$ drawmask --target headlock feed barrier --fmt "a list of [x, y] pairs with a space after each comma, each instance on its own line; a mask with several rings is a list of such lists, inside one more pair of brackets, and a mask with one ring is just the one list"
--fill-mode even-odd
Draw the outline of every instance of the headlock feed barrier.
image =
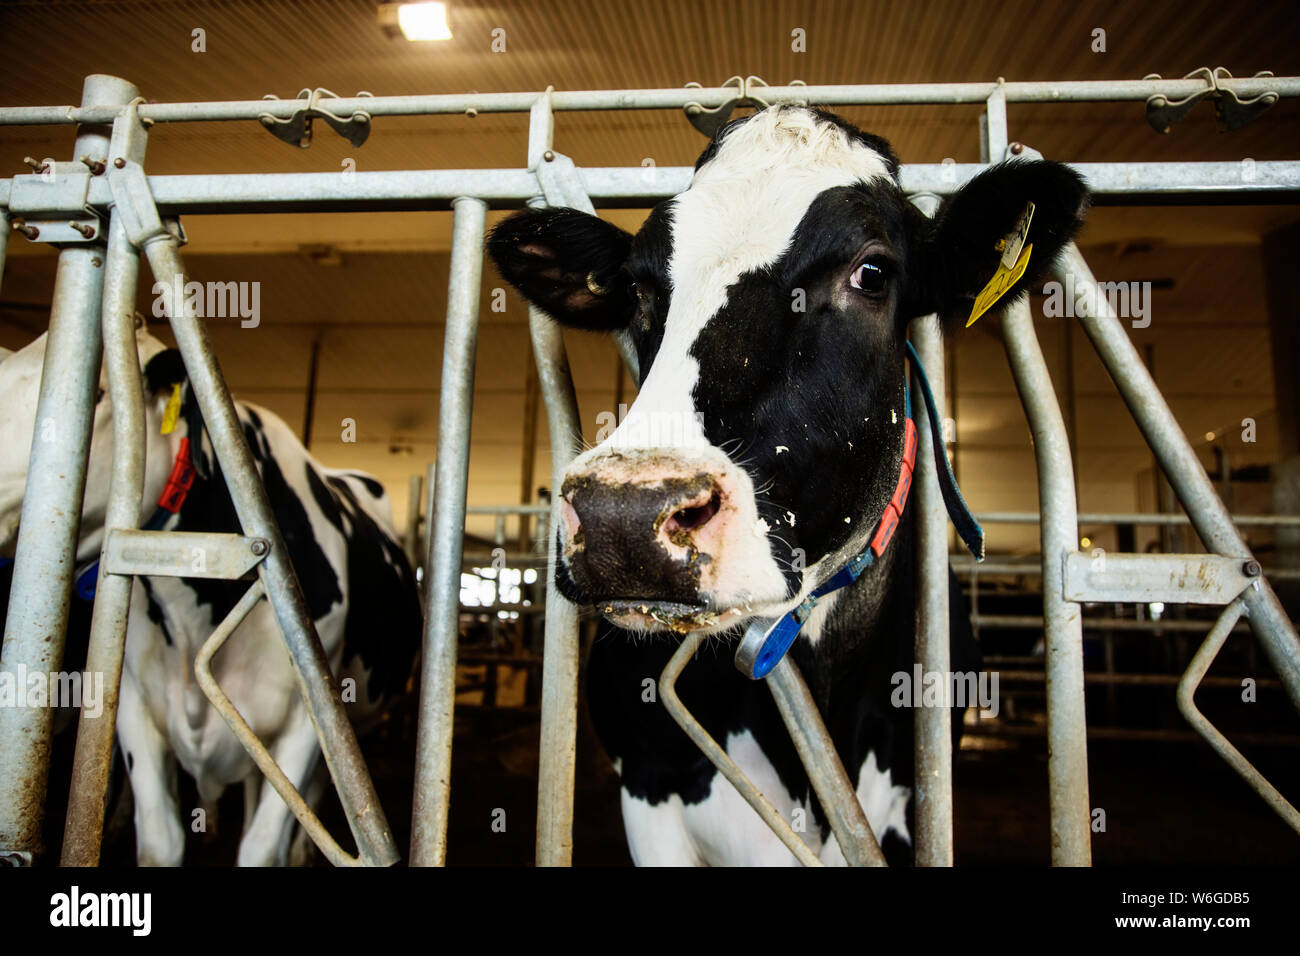
[[[330, 861], [388, 866], [399, 858], [203, 325], [176, 294], [185, 284], [181, 214], [451, 209], [454, 219], [431, 525], [411, 863], [437, 866], [445, 857], [470, 417], [486, 210], [534, 205], [646, 207], [687, 188], [691, 168], [579, 168], [552, 148], [555, 111], [681, 108], [700, 130], [711, 133], [737, 104], [981, 104], [982, 164], [914, 164], [901, 169], [902, 187], [926, 213], [992, 161], [1035, 153], [1007, 136], [1007, 103], [1141, 101], [1156, 129], [1165, 129], [1201, 99], [1212, 98], [1230, 129], [1300, 89], [1299, 77], [1233, 78], [1204, 69], [1179, 80], [768, 87], [754, 76], [711, 88], [341, 98], [318, 89], [297, 100], [145, 104], [131, 83], [108, 75], [88, 76], [80, 106], [0, 108], [0, 125], [75, 125], [72, 159], [0, 181], [0, 270], [11, 230], [60, 249], [36, 420], [58, 415], [57, 441], [33, 443], [0, 667], [10, 673], [58, 670], [62, 657], [96, 386], [103, 354], [115, 416], [110, 494], [87, 668], [105, 674], [105, 706], [97, 717], [81, 711], [62, 862], [90, 866], [98, 861], [130, 594], [135, 574], [176, 574], [169, 553], [198, 543], [224, 555], [231, 578], [256, 567], [256, 581], [203, 647], [195, 666], [201, 688]], [[1246, 616], [1292, 702], [1300, 704], [1300, 645], [1293, 627], [1104, 295], [1082, 294], [1078, 317], [1203, 541], [1208, 554], [1109, 555], [1101, 569], [1079, 551], [1075, 488], [1067, 434], [1026, 302], [1007, 309], [1005, 347], [1033, 437], [1039, 482], [1046, 661], [1052, 862], [1063, 866], [1091, 862], [1080, 606], [1085, 601], [1214, 603], [1225, 608], [1180, 682], [1178, 704], [1193, 726], [1298, 831], [1300, 815], [1197, 710], [1192, 695], [1238, 617]], [[531, 118], [523, 168], [331, 173], [148, 176], [143, 162], [150, 125], [186, 121], [255, 121], [294, 143], [317, 117], [359, 145], [375, 117], [527, 111]], [[194, 536], [138, 530], [146, 439], [133, 319], [141, 252], [163, 290], [163, 303], [237, 511], [243, 534]], [[354, 859], [337, 845], [216, 684], [207, 663], [244, 616], [263, 598], [274, 610], [359, 852]], [[579, 654], [576, 608], [547, 588], [536, 861], [544, 866], [570, 863]], [[1255, 162], [1250, 178], [1233, 162], [1075, 164], [1101, 204], [1300, 202], [1300, 161]], [[53, 718], [50, 708], [0, 707], [0, 857], [28, 864], [39, 850]], [[787, 658], [767, 680], [847, 859], [856, 865], [884, 862], [796, 666]], [[921, 513], [916, 658], [927, 672], [948, 672], [946, 515], [931, 460], [921, 455], [916, 492]], [[946, 708], [921, 708], [916, 721], [916, 860], [924, 866], [952, 863], [951, 725]], [[582, 432], [560, 329], [534, 308], [528, 321], [553, 447], [555, 488]], [[688, 636], [662, 675], [662, 699], [680, 724], [802, 862], [817, 858], [678, 701], [673, 684], [700, 641]], [[911, 332], [938, 401], [944, 396], [942, 343], [934, 323], [921, 320]], [[1057, 267], [1078, 292], [1095, 293], [1097, 284], [1073, 245]], [[157, 558], [126, 566], [123, 548], [146, 538]], [[926, 416], [917, 416], [921, 447], [930, 441]]]

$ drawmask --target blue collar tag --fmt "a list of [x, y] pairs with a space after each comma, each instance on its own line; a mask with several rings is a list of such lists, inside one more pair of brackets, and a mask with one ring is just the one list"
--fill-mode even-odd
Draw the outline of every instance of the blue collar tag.
[[[765, 678], [786, 654], [821, 598], [855, 582], [887, 545], [893, 531], [885, 526], [890, 519], [897, 522], [901, 508], [896, 511], [888, 506], [872, 538], [875, 552], [871, 546], [853, 558], [825, 583], [816, 589], [793, 610], [778, 619], [756, 618], [749, 625], [736, 651], [734, 663], [743, 674], [755, 680]], [[984, 532], [962, 497], [943, 447], [942, 431], [931, 390], [919, 358], [909, 341], [906, 345], [908, 357], [917, 375], [932, 437], [932, 455], [935, 462], [942, 496], [951, 520], [963, 542], [979, 562], [984, 559]], [[905, 380], [905, 413], [910, 433], [912, 412], [910, 390]], [[910, 469], [905, 472], [910, 483]], [[883, 544], [876, 544], [883, 534]]]

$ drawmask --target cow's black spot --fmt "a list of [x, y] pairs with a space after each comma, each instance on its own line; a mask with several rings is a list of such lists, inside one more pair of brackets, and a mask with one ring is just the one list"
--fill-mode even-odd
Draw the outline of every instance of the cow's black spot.
[[137, 578], [143, 587], [146, 595], [147, 613], [150, 620], [160, 628], [165, 643], [169, 646], [173, 646], [174, 642], [160, 604], [154, 596], [152, 587], [147, 577]]
[[[286, 480], [276, 459], [271, 453], [258, 415], [244, 405], [241, 410], [248, 416], [243, 427], [255, 463], [261, 474], [271, 509], [276, 518], [291, 562], [296, 572], [312, 619], [317, 621], [344, 599], [337, 574], [317, 540], [304, 504]], [[197, 480], [187, 496], [175, 530], [238, 533], [241, 527], [219, 464], [214, 462], [209, 480]], [[186, 578], [186, 585], [195, 592], [199, 603], [210, 606], [211, 625], [215, 626], [227, 615], [247, 589], [246, 582]]]
[[423, 619], [416, 585], [406, 554], [360, 505], [347, 478], [330, 474], [323, 482], [309, 462], [305, 469], [315, 499], [322, 512], [348, 537], [348, 608], [345, 623], [342, 661], [344, 665], [359, 655], [367, 673], [367, 694], [371, 703], [402, 694], [419, 651]]

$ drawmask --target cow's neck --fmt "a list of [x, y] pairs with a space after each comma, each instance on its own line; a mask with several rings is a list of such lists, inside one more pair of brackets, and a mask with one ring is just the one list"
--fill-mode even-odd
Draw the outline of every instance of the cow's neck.
[[885, 677], [896, 669], [906, 649], [900, 650], [900, 643], [910, 644], [914, 604], [914, 592], [911, 571], [915, 558], [915, 512], [909, 507], [904, 513], [898, 529], [884, 554], [851, 585], [835, 593], [814, 641], [798, 640], [791, 650], [816, 701], [824, 707], [837, 684], [845, 680], [860, 681], [862, 673], [869, 672]]

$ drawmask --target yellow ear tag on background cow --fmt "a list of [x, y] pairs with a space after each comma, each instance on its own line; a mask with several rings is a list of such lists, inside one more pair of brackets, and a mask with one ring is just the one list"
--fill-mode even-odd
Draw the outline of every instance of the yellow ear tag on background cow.
[[179, 417], [181, 402], [181, 384], [174, 384], [172, 393], [164, 411], [160, 433], [166, 435], [174, 431]]
[[1001, 297], [1024, 273], [1032, 246], [1025, 243], [1036, 206], [1030, 201], [1019, 218], [1013, 231], [995, 244], [995, 249], [1002, 253], [998, 268], [989, 282], [976, 298], [971, 314], [966, 324], [967, 329]]

